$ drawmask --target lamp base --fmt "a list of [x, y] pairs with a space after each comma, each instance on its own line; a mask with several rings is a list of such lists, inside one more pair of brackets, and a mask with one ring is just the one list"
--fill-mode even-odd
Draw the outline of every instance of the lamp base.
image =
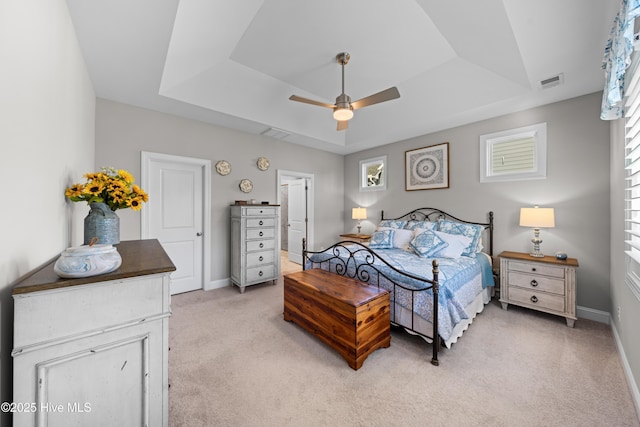
[[533, 257], [540, 258], [544, 257], [544, 255], [540, 250], [540, 246], [542, 242], [542, 240], [539, 236], [539, 228], [534, 228], [534, 238], [530, 240], [533, 244], [533, 251], [529, 255]]
[[529, 255], [533, 257], [540, 258], [544, 257], [544, 254], [540, 252], [533, 252], [529, 254]]

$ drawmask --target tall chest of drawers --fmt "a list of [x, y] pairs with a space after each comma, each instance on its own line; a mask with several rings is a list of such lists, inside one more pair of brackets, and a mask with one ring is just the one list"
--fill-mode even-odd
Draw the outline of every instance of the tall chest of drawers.
[[500, 263], [500, 299], [503, 309], [507, 309], [508, 305], [512, 304], [565, 317], [568, 326], [573, 328], [576, 318], [576, 270], [579, 262], [573, 258], [559, 260], [551, 256], [536, 258], [524, 253], [504, 251], [499, 255]]
[[240, 288], [240, 293], [244, 293], [246, 286], [271, 281], [275, 284], [280, 272], [280, 205], [231, 205], [231, 282]]

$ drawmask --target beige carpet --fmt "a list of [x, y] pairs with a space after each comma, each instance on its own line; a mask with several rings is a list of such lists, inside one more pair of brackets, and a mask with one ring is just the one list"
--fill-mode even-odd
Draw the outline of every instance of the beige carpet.
[[358, 371], [353, 371], [339, 354], [299, 327], [282, 319], [283, 286], [281, 277], [276, 285], [265, 284], [249, 287], [243, 295], [234, 286], [206, 292], [199, 291], [173, 296], [170, 326], [169, 378], [170, 426], [496, 426], [640, 426], [624, 376], [609, 326], [579, 318], [574, 329], [566, 327], [564, 319], [514, 307], [505, 312], [495, 300], [485, 308], [458, 343], [441, 352], [439, 368], [430, 364], [431, 345], [400, 330], [392, 330], [391, 347], [374, 351]]

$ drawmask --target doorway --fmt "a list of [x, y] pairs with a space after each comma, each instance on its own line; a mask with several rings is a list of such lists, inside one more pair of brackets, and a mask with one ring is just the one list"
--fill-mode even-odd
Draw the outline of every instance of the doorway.
[[278, 202], [281, 206], [281, 244], [283, 260], [302, 265], [302, 238], [306, 239], [308, 248], [313, 246], [313, 208], [314, 204], [313, 189], [313, 174], [297, 172], [278, 170], [277, 175], [278, 193], [277, 191]]
[[171, 294], [175, 294], [205, 288], [205, 278], [210, 277], [209, 257], [211, 240], [210, 231], [210, 198], [211, 164], [210, 160], [198, 159], [157, 153], [141, 152], [141, 184], [151, 196], [142, 212], [141, 237], [145, 239], [157, 238], [176, 267], [176, 271], [171, 274]]

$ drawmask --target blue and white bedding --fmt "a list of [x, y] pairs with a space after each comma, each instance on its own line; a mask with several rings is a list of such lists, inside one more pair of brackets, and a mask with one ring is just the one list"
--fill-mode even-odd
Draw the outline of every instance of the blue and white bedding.
[[[420, 279], [432, 280], [432, 258], [421, 256], [411, 251], [397, 248], [372, 250], [358, 245], [348, 244], [333, 247], [324, 252], [309, 254], [309, 260], [306, 268], [320, 268], [342, 274], [343, 269], [347, 268], [347, 275], [361, 279], [365, 278], [369, 284], [379, 286], [391, 292], [392, 308], [391, 316], [392, 322], [402, 324], [395, 320], [394, 306], [398, 305], [407, 310], [412, 310], [412, 292], [413, 294], [413, 312], [426, 321], [431, 323], [433, 316], [433, 294], [431, 289], [414, 292], [393, 285], [393, 281], [410, 289], [423, 289], [432, 285]], [[456, 325], [466, 320], [470, 321], [477, 313], [466, 311], [486, 287], [494, 286], [490, 257], [480, 251], [475, 257], [463, 256], [455, 258], [438, 258], [439, 305], [438, 320], [438, 331], [441, 338], [447, 343], [458, 338], [452, 336]], [[414, 278], [393, 270], [389, 265], [402, 272], [415, 276]], [[413, 321], [411, 325], [402, 325], [413, 328]]]

